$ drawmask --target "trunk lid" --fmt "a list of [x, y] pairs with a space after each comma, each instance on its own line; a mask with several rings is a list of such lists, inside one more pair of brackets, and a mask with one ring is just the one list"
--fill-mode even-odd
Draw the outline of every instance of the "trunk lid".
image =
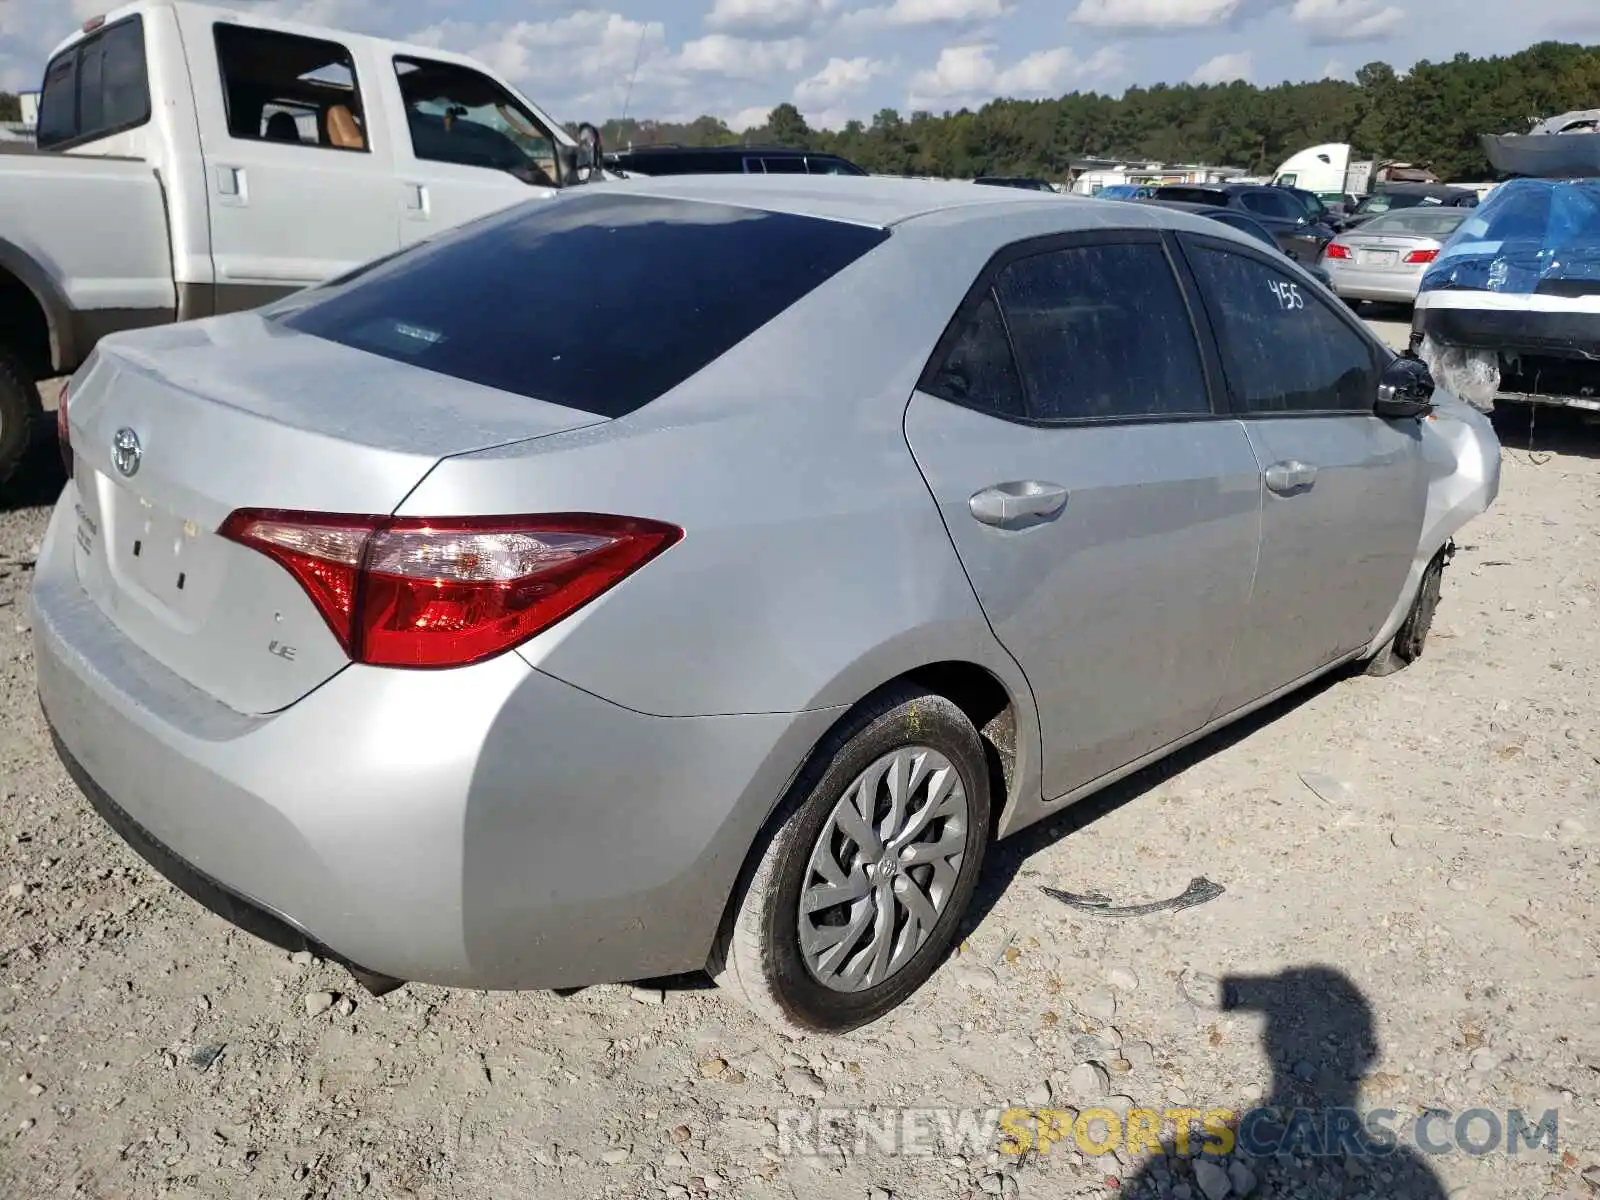
[[300, 584], [265, 555], [222, 538], [216, 532], [232, 510], [249, 507], [389, 515], [441, 458], [600, 423], [594, 415], [470, 384], [282, 328], [251, 312], [105, 340], [70, 385], [69, 414], [76, 492], [76, 561], [79, 581], [103, 613], [139, 648], [189, 683], [239, 712], [260, 714], [288, 707], [349, 663], [343, 649]]

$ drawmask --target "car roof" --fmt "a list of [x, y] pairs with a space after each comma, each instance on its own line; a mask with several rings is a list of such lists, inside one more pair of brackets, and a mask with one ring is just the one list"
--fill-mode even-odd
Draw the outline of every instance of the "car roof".
[[716, 156], [747, 155], [838, 158], [837, 154], [829, 152], [818, 152], [784, 146], [750, 145], [718, 146], [653, 145], [621, 149], [611, 152], [620, 157], [625, 156], [646, 157], [660, 155], [712, 155]]
[[[1120, 223], [1105, 220], [1106, 206], [1092, 199], [1019, 189], [977, 187], [968, 182], [936, 181], [894, 177], [697, 175], [656, 177], [604, 183], [604, 189], [668, 198], [748, 207], [885, 228], [914, 220], [940, 216], [947, 223], [985, 219], [1024, 208], [1059, 215], [1062, 230], [1102, 228]], [[1144, 210], [1129, 209], [1120, 224], [1160, 226], [1154, 213], [1129, 220], [1130, 215]]]

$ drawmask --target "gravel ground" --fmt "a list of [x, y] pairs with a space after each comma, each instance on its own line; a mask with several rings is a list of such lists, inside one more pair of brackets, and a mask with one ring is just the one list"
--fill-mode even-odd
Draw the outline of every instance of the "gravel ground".
[[[1600, 829], [1600, 429], [1542, 414], [1529, 453], [1525, 414], [1506, 413], [1503, 489], [1496, 509], [1464, 533], [1426, 657], [1392, 678], [1343, 677], [1311, 689], [997, 849], [964, 947], [902, 1011], [847, 1038], [788, 1041], [760, 1027], [697, 977], [559, 995], [450, 992], [416, 985], [373, 999], [331, 964], [295, 959], [227, 927], [147, 870], [88, 810], [54, 759], [34, 698], [27, 618], [28, 563], [60, 480], [44, 452], [0, 510], [0, 796], [0, 1194], [9, 1197], [673, 1197], [1074, 1197], [1141, 1191], [1186, 1200], [1232, 1195], [1511, 1198], [1600, 1192], [1600, 1042], [1595, 879]], [[1247, 1108], [1259, 1101], [1423, 1110], [1559, 1110], [1559, 1151], [1448, 1153], [1417, 1161], [1282, 1156], [1211, 1164], [1178, 1155], [1084, 1154], [1071, 1137], [1041, 1153], [1001, 1154], [996, 1137], [901, 1145], [806, 1145], [806, 1120], [824, 1108], [898, 1107]], [[1200, 874], [1227, 888], [1219, 899], [1181, 912], [1117, 919], [1076, 912], [1041, 893], [1041, 884], [1137, 903], [1174, 895]]]

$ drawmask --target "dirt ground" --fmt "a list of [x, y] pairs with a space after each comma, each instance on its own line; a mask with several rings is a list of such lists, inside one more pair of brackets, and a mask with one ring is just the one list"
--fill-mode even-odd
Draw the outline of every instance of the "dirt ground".
[[[1600, 429], [1541, 413], [1529, 446], [1526, 411], [1500, 414], [1506, 457], [1498, 506], [1463, 534], [1426, 656], [1389, 679], [1347, 675], [1312, 688], [996, 849], [964, 948], [898, 1013], [847, 1038], [787, 1041], [757, 1025], [698, 977], [556, 994], [482, 994], [413, 986], [373, 999], [331, 964], [298, 961], [214, 919], [145, 867], [90, 812], [56, 762], [34, 699], [27, 602], [31, 558], [60, 478], [43, 455], [0, 514], [0, 986], [0, 1197], [63, 1197], [662, 1197], [847, 1198], [1113, 1195], [1144, 1164], [1137, 1153], [1089, 1154], [1070, 1140], [1018, 1157], [954, 1137], [925, 1155], [871, 1145], [807, 1146], [790, 1135], [820, 1109], [877, 1107], [1236, 1108], [1285, 1097], [1396, 1110], [1403, 1133], [1431, 1108], [1450, 1114], [1434, 1126], [1444, 1139], [1465, 1110], [1559, 1112], [1558, 1148], [1439, 1153], [1409, 1177], [1392, 1163], [1349, 1155], [1235, 1159], [1232, 1172], [1156, 1154], [1145, 1187], [1176, 1200], [1233, 1195], [1516, 1198], [1600, 1192], [1600, 994], [1595, 876], [1600, 860]], [[1076, 911], [1043, 894], [1045, 885], [1133, 904], [1175, 895], [1200, 874], [1227, 889], [1218, 899], [1184, 911], [1121, 919]]]

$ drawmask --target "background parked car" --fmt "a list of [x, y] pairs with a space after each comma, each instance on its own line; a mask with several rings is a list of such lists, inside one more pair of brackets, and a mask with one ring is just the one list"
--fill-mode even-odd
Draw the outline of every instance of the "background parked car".
[[1470, 208], [1429, 206], [1398, 209], [1372, 218], [1353, 229], [1346, 230], [1327, 246], [1321, 263], [1337, 295], [1354, 302], [1369, 301], [1410, 304], [1415, 301], [1424, 274], [1451, 235], [1470, 214]]
[[[1280, 253], [1287, 254], [1279, 244], [1277, 239], [1257, 220], [1242, 210], [1153, 198], [1145, 198], [1142, 202], [1181, 211], [1187, 211], [1219, 222], [1244, 233]], [[1319, 263], [1301, 263], [1302, 268], [1315, 276], [1326, 286], [1331, 286], [1327, 273]]]
[[482, 62], [433, 47], [404, 44], [243, 11], [151, 0], [87, 22], [57, 47], [43, 70], [36, 149], [0, 155], [0, 484], [21, 459], [42, 416], [36, 382], [75, 371], [105, 334], [255, 307], [490, 212], [602, 176], [593, 166], [593, 142], [576, 138]]
[[1385, 185], [1382, 189], [1363, 198], [1346, 216], [1343, 223], [1345, 229], [1353, 228], [1373, 218], [1395, 210], [1414, 207], [1475, 207], [1480, 203], [1477, 191], [1438, 184], [1416, 183], [1396, 183]]
[[1155, 185], [1114, 184], [1105, 186], [1093, 194], [1095, 198], [1106, 199], [1141, 199], [1153, 196], [1157, 189]]
[[1326, 224], [1312, 220], [1302, 203], [1282, 187], [1269, 185], [1231, 184], [1209, 184], [1205, 185], [1167, 185], [1156, 190], [1155, 198], [1245, 211], [1270, 232], [1284, 251], [1305, 265], [1316, 265], [1323, 249], [1336, 232]]
[[606, 167], [629, 175], [660, 176], [699, 174], [764, 174], [865, 176], [867, 172], [841, 156], [800, 150], [790, 147], [754, 147], [748, 146], [710, 147], [650, 146], [610, 152], [605, 155]]

